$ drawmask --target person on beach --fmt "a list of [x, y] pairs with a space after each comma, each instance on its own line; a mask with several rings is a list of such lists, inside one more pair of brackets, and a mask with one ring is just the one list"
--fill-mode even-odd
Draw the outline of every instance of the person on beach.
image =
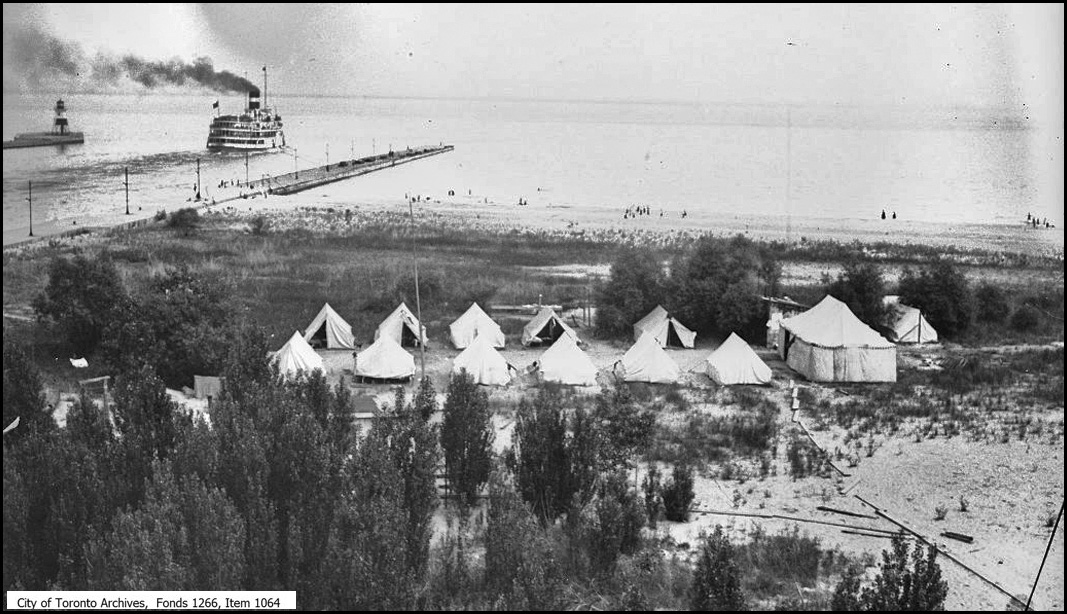
[[885, 210], [883, 209], [881, 213], [881, 219], [884, 220], [887, 218]]
[[894, 211], [892, 215], [892, 219], [897, 219], [897, 213]]
[[683, 210], [682, 217], [683, 219], [687, 217], [687, 211], [685, 210]]

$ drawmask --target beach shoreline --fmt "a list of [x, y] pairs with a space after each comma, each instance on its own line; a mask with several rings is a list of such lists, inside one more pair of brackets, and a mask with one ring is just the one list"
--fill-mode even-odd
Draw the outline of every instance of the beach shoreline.
[[[555, 204], [537, 198], [525, 206], [472, 196], [420, 197], [413, 205], [416, 217], [425, 214], [453, 216], [459, 221], [499, 231], [526, 230], [578, 233], [585, 231], [646, 234], [665, 237], [711, 233], [721, 236], [743, 235], [754, 240], [775, 241], [790, 244], [818, 241], [844, 243], [918, 245], [1002, 253], [1014, 253], [1062, 259], [1064, 254], [1064, 233], [1062, 228], [1033, 228], [1021, 221], [1013, 224], [950, 224], [896, 219], [784, 217], [740, 212], [702, 211], [698, 209], [651, 209], [648, 215], [625, 216], [626, 206], [584, 206]], [[259, 193], [245, 197], [238, 194], [209, 203], [192, 201], [159, 210], [172, 212], [185, 207], [195, 207], [203, 213], [229, 212], [253, 216], [282, 217], [309, 208], [324, 210], [351, 210], [364, 213], [385, 212], [408, 212], [407, 198], [352, 202], [337, 201], [324, 194], [313, 192], [296, 197], [265, 196]], [[158, 211], [142, 211], [130, 215], [118, 214], [91, 217], [68, 226], [69, 220], [49, 220], [35, 225], [35, 237], [31, 241], [25, 228], [4, 228], [4, 249], [29, 245], [65, 234], [109, 231], [118, 226], [149, 224]]]

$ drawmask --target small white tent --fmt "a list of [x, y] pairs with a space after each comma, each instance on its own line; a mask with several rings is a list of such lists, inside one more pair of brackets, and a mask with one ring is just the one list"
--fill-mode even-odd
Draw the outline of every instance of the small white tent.
[[305, 331], [304, 338], [310, 343], [317, 343], [322, 347], [329, 349], [355, 349], [351, 326], [326, 302]]
[[586, 354], [578, 347], [574, 338], [569, 334], [563, 334], [555, 342], [542, 356], [537, 365], [538, 370], [542, 381], [551, 381], [567, 385], [586, 386], [596, 385], [597, 368]]
[[450, 330], [452, 342], [457, 349], [463, 349], [468, 347], [476, 337], [488, 337], [492, 347], [501, 348], [505, 347], [505, 336], [500, 327], [476, 303], [472, 303], [470, 308], [450, 325]]
[[758, 356], [746, 342], [735, 333], [732, 334], [714, 351], [706, 359], [707, 374], [719, 385], [747, 384], [768, 384], [772, 378], [772, 371]]
[[801, 314], [782, 320], [780, 331], [779, 353], [789, 366], [811, 380], [821, 382], [896, 382], [896, 346], [858, 319], [845, 304], [828, 294], [819, 304]]
[[524, 328], [521, 342], [525, 346], [553, 343], [566, 333], [570, 335], [576, 343], [582, 343], [576, 332], [564, 322], [551, 308], [545, 307], [540, 310]]
[[901, 304], [897, 295], [889, 295], [884, 297], [883, 301], [889, 311], [891, 322], [891, 332], [889, 336], [890, 340], [899, 343], [917, 344], [922, 343], [938, 343], [938, 333], [924, 317], [919, 309]]
[[454, 359], [452, 373], [458, 373], [464, 370], [471, 375], [476, 383], [484, 385], [503, 386], [507, 385], [511, 379], [510, 366], [500, 353], [493, 347], [489, 336], [478, 336]]
[[661, 347], [679, 347], [690, 348], [694, 347], [696, 333], [687, 328], [674, 318], [661, 306], [657, 305], [650, 313], [634, 324], [634, 338], [637, 342], [645, 334], [651, 334]]
[[283, 347], [275, 353], [272, 360], [276, 364], [280, 374], [287, 377], [295, 377], [300, 371], [309, 372], [316, 370], [324, 370], [324, 364], [322, 359], [307, 342], [299, 331], [296, 331]]
[[645, 334], [632, 346], [615, 366], [615, 373], [626, 382], [673, 383], [679, 381], [681, 370], [671, 357], [664, 351], [659, 342], [652, 334]]
[[389, 336], [381, 336], [366, 349], [357, 354], [353, 371], [356, 376], [365, 378], [395, 380], [411, 378], [415, 372], [415, 366], [414, 357]]
[[405, 303], [401, 303], [390, 315], [385, 318], [376, 330], [375, 335], [376, 340], [383, 336], [387, 336], [403, 347], [417, 347], [420, 340], [420, 329], [422, 342], [426, 344], [426, 332], [425, 328], [408, 308]]

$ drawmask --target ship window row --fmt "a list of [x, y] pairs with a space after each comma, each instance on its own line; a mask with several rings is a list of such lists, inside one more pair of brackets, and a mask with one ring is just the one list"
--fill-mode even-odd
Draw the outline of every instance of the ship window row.
[[272, 138], [277, 136], [277, 131], [243, 131], [221, 130], [211, 130], [209, 134], [211, 136], [228, 137], [255, 137]]
[[261, 145], [265, 144], [264, 139], [250, 139], [230, 138], [226, 139], [216, 138], [209, 138], [209, 144], [238, 144]]

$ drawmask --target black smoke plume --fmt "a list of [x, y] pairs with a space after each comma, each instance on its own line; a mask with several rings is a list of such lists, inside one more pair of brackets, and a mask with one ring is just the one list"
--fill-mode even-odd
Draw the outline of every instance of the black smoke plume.
[[163, 85], [180, 86], [198, 85], [220, 92], [248, 92], [256, 87], [247, 79], [228, 71], [216, 71], [210, 58], [204, 57], [197, 58], [191, 63], [178, 59], [162, 61], [145, 59], [131, 54], [116, 56], [102, 52], [89, 59], [77, 43], [65, 41], [34, 26], [5, 31], [4, 41], [5, 89], [11, 77], [18, 76], [28, 85], [35, 87], [53, 83], [58, 80], [66, 82], [77, 81], [86, 86], [116, 85], [127, 79], [150, 89]]

